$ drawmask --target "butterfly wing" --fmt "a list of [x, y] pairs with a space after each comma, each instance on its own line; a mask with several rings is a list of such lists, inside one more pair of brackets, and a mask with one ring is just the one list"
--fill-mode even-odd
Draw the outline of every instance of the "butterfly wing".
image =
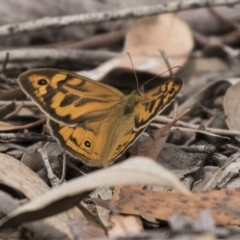
[[[119, 116], [119, 120], [115, 119], [114, 120], [110, 119], [101, 121], [101, 123], [97, 122], [85, 122], [77, 126], [71, 127], [48, 119], [48, 125], [51, 131], [51, 134], [56, 137], [57, 140], [60, 145], [64, 149], [71, 155], [74, 157], [80, 158], [82, 162], [83, 162], [89, 166], [97, 166], [101, 167], [110, 165], [114, 160], [122, 155], [130, 144], [133, 143], [136, 138], [144, 129], [141, 129], [137, 131], [134, 131], [131, 124], [128, 118], [127, 121], [122, 120]], [[123, 124], [128, 122], [130, 124]]]
[[111, 110], [115, 108], [115, 105], [120, 103], [124, 96], [121, 92], [111, 86], [96, 82], [87, 78], [64, 70], [52, 69], [36, 69], [23, 72], [18, 79], [18, 83], [26, 94], [33, 100], [34, 100], [41, 110], [48, 116], [55, 121], [71, 126], [75, 126], [80, 123], [86, 121], [99, 121], [107, 117]]
[[152, 89], [145, 94], [140, 100], [136, 107], [135, 120], [135, 130], [137, 130], [143, 128], [156, 116], [167, 106], [174, 100], [177, 94], [181, 89], [183, 82], [181, 78], [176, 78], [174, 79], [169, 81], [159, 86]]
[[44, 113], [49, 116], [48, 123], [52, 133], [63, 148], [74, 157], [79, 157], [86, 164], [92, 166], [106, 166], [112, 163], [118, 157], [122, 155], [129, 145], [133, 143], [138, 135], [142, 132], [147, 124], [167, 105], [173, 100], [183, 84], [181, 79], [174, 79], [158, 87], [154, 88], [142, 96], [134, 92], [128, 96], [124, 96], [121, 92], [114, 88], [104, 84], [96, 82], [82, 76], [67, 71], [54, 69], [34, 69], [23, 73], [19, 77], [18, 81], [21, 87], [27, 95], [33, 99]]
[[[109, 161], [111, 162], [117, 157], [122, 155], [129, 146], [134, 143], [134, 142], [140, 134], [140, 133], [144, 131], [149, 122], [158, 114], [169, 104], [174, 100], [177, 94], [180, 90], [182, 86], [183, 82], [181, 78], [177, 78], [169, 81], [159, 86], [152, 89], [142, 96], [139, 96], [139, 93], [134, 92], [126, 97], [127, 101], [125, 108], [124, 113], [121, 114], [121, 121], [122, 123], [119, 127], [119, 131], [116, 131], [116, 136], [118, 137], [113, 138], [114, 145], [109, 156]], [[135, 102], [137, 104], [131, 104]], [[129, 107], [132, 105], [134, 107]]]

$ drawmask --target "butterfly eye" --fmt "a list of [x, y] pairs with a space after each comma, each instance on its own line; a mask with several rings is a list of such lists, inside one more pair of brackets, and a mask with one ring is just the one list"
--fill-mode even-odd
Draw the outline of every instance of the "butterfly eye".
[[170, 89], [169, 93], [171, 94], [175, 91], [174, 87]]
[[85, 147], [90, 149], [92, 145], [90, 141], [89, 140], [85, 140], [84, 143]]
[[122, 146], [121, 144], [117, 146], [119, 147], [116, 148], [116, 151], [119, 151]]
[[47, 85], [48, 84], [47, 80], [43, 79], [41, 79], [38, 81], [38, 85], [42, 85], [40, 86]]

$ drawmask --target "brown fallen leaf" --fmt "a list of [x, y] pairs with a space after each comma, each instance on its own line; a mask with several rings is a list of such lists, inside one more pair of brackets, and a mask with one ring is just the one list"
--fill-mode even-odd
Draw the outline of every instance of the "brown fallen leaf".
[[[194, 218], [198, 218], [200, 211], [204, 208], [208, 208], [217, 224], [226, 225], [231, 225], [240, 224], [240, 189], [224, 189], [195, 193], [194, 198], [190, 198], [185, 195], [179, 193], [159, 192], [144, 190], [129, 190], [123, 189], [119, 192], [118, 199], [113, 201], [113, 203], [117, 211], [124, 214], [138, 215], [167, 221], [172, 214], [178, 214], [184, 216], [190, 216]], [[200, 200], [196, 202], [194, 199]]]
[[[154, 75], [158, 75], [166, 71], [166, 66], [163, 59], [160, 58], [159, 53], [159, 49], [163, 49], [167, 54], [172, 66], [183, 66], [187, 60], [190, 53], [193, 47], [193, 38], [190, 29], [187, 24], [174, 14], [165, 14], [162, 15], [147, 17], [137, 20], [130, 28], [127, 33], [123, 53], [128, 52], [130, 53], [136, 70], [153, 74]], [[118, 69], [122, 70], [123, 69], [132, 71], [132, 67], [127, 55], [125, 53], [121, 56], [110, 60], [100, 65], [96, 68], [90, 71], [81, 71], [80, 74], [93, 79], [100, 82], [104, 77], [112, 71]], [[164, 75], [169, 77], [169, 72]], [[177, 71], [176, 67], [173, 72]]]
[[[227, 117], [226, 121], [228, 126], [230, 130], [240, 130], [240, 98], [239, 94], [240, 90], [240, 82], [238, 82], [238, 83], [229, 87], [224, 97], [223, 105], [225, 114], [227, 115]], [[234, 137], [239, 141], [240, 141], [240, 137], [238, 136], [239, 137]]]
[[193, 196], [177, 178], [177, 177], [168, 170], [164, 168], [150, 159], [145, 157], [133, 157], [127, 161], [112, 166], [106, 169], [102, 169], [94, 172], [87, 175], [70, 181], [58, 187], [52, 189], [44, 194], [33, 199], [29, 202], [14, 211], [0, 221], [0, 228], [2, 228], [15, 226], [28, 221], [32, 221], [59, 213], [72, 207], [85, 197], [92, 190], [98, 187], [119, 185], [142, 184], [165, 185], [175, 189], [189, 196]]
[[[0, 153], [0, 166], [1, 164], [0, 173], [0, 182], [15, 189], [20, 192], [24, 194], [29, 200], [36, 198], [51, 190], [46, 183], [36, 174], [29, 168], [16, 159], [7, 155]], [[44, 219], [41, 224], [55, 228], [59, 231], [65, 233], [70, 239], [74, 239], [73, 234], [71, 230], [69, 222], [72, 219], [79, 222], [85, 220], [83, 216], [77, 207], [73, 207], [75, 208], [70, 209], [66, 212], [59, 214], [55, 216]], [[102, 232], [101, 236], [105, 236], [103, 229], [101, 228]], [[40, 227], [36, 227], [36, 231], [40, 231]], [[87, 235], [87, 231], [83, 234]], [[30, 229], [32, 229], [32, 225]]]

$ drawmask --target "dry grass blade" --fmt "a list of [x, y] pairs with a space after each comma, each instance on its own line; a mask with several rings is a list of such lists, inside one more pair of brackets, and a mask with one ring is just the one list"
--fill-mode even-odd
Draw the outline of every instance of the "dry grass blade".
[[37, 126], [43, 124], [45, 121], [46, 123], [46, 118], [44, 118], [32, 123], [20, 126], [0, 126], [0, 131], [9, 131], [16, 130], [25, 129]]
[[193, 196], [177, 178], [177, 177], [168, 170], [164, 168], [150, 159], [145, 157], [134, 157], [123, 163], [91, 173], [83, 177], [69, 181], [65, 184], [55, 188], [48, 192], [34, 199], [28, 203], [20, 207], [16, 210], [0, 221], [1, 228], [10, 227], [29, 221], [32, 221], [52, 215], [68, 209], [76, 204], [92, 190], [98, 187], [118, 185], [143, 184], [160, 185], [164, 185], [175, 189], [180, 192], [190, 196]]

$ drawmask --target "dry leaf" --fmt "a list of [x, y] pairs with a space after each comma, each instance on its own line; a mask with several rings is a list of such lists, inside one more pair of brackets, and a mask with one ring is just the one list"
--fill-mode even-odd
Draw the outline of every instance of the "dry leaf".
[[68, 209], [76, 204], [92, 190], [99, 187], [114, 185], [144, 184], [159, 185], [166, 185], [190, 196], [192, 195], [179, 180], [168, 170], [162, 167], [148, 158], [144, 157], [133, 157], [127, 161], [110, 167], [106, 169], [102, 169], [79, 178], [70, 181], [34, 199], [28, 203], [20, 207], [16, 210], [0, 221], [1, 228], [7, 227], [22, 223], [27, 221], [31, 221], [52, 215]]
[[[25, 195], [28, 199], [32, 199], [36, 198], [49, 191], [50, 189], [44, 181], [40, 178], [29, 168], [16, 159], [7, 155], [0, 153], [0, 166], [1, 164], [0, 173], [0, 182], [17, 190]], [[44, 219], [45, 220], [41, 223], [54, 228], [55, 228], [59, 231], [64, 233], [71, 239], [73, 239], [73, 234], [72, 234], [69, 222], [71, 219], [75, 219], [77, 221], [82, 221], [83, 217], [77, 207], [74, 207], [66, 212], [59, 214], [55, 216]], [[36, 226], [36, 231], [39, 230]]]
[[[240, 129], [240, 98], [239, 94], [240, 90], [240, 82], [238, 82], [238, 83], [229, 87], [225, 95], [223, 104], [224, 108], [224, 111], [227, 116], [226, 122], [230, 130], [235, 130], [239, 131]], [[239, 136], [235, 138], [238, 139], [236, 140], [240, 141], [240, 136]]]
[[233, 224], [231, 225], [240, 224], [240, 189], [225, 189], [195, 193], [194, 195], [194, 199], [179, 193], [159, 192], [144, 190], [127, 190], [123, 189], [119, 193], [118, 199], [113, 202], [114, 205], [120, 213], [136, 215], [140, 215], [146, 217], [154, 218], [167, 221], [172, 214], [178, 214], [184, 216], [190, 216], [194, 218], [198, 217], [200, 212], [204, 207], [210, 210], [213, 217], [217, 224], [226, 225]]
[[0, 153], [0, 166], [1, 164], [0, 173], [0, 182], [4, 184], [17, 190], [25, 195], [28, 199], [32, 199], [46, 192], [50, 189], [45, 182], [34, 173], [31, 169], [27, 167], [19, 161], [10, 156]]
[[[193, 40], [190, 29], [186, 23], [173, 14], [165, 14], [156, 16], [143, 18], [136, 21], [129, 30], [126, 37], [123, 53], [128, 52], [130, 53], [136, 70], [147, 72], [156, 75], [158, 75], [166, 71], [166, 66], [159, 53], [159, 49], [164, 49], [172, 66], [180, 66], [184, 65], [188, 58], [188, 56], [193, 47]], [[112, 59], [100, 65], [92, 71], [83, 71], [78, 73], [98, 81], [102, 80], [106, 74], [117, 69], [133, 70], [128, 57], [125, 53], [123, 56]], [[173, 69], [174, 73], [178, 69]], [[168, 72], [165, 76], [169, 76]]]

